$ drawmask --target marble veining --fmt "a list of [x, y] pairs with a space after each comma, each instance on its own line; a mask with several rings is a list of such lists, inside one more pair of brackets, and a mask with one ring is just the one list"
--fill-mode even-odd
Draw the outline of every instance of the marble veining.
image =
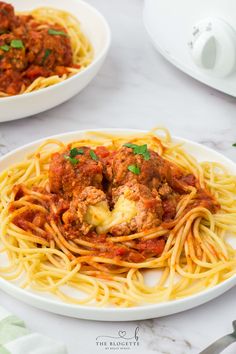
[[[0, 124], [0, 156], [21, 145], [46, 136], [78, 129], [104, 127], [115, 127], [148, 129], [157, 125], [163, 125], [169, 128], [172, 134], [193, 140], [215, 149], [236, 161], [236, 148], [231, 147], [236, 140], [236, 99], [223, 94], [192, 79], [172, 66], [153, 49], [142, 23], [142, 0], [88, 0], [106, 16], [112, 31], [112, 46], [105, 64], [96, 78], [83, 92], [61, 106], [29, 118]], [[52, 314], [27, 306], [0, 291], [0, 303], [10, 311], [22, 317], [30, 328], [64, 341], [68, 347], [69, 354], [88, 354], [118, 352], [153, 354], [196, 354], [215, 340], [232, 331], [231, 321], [236, 319], [236, 289], [232, 289], [215, 300], [194, 309], [170, 316], [153, 320], [128, 322], [109, 323], [85, 321]], [[132, 336], [138, 325], [139, 346], [133, 344], [126, 350], [114, 348], [109, 350], [95, 341], [100, 335], [115, 336], [120, 332]], [[236, 345], [232, 345], [223, 353], [236, 354]]]
[[6, 154], [8, 151], [9, 153], [10, 148], [9, 143], [7, 140], [6, 136], [5, 136], [4, 132], [0, 131], [0, 156]]
[[196, 354], [199, 350], [195, 345], [191, 343], [185, 334], [180, 332], [177, 328], [163, 324], [158, 318], [154, 320], [149, 320], [140, 322], [140, 332], [142, 336], [142, 339], [145, 344], [146, 350], [151, 353], [166, 354], [173, 354], [171, 353], [180, 354], [184, 354], [182, 353], [191, 354]]

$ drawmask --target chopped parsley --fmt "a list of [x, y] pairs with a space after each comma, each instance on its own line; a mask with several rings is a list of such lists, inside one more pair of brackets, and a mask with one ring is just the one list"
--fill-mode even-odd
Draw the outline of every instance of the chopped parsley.
[[236, 143], [235, 143], [231, 145], [234, 147], [236, 147]]
[[1, 44], [0, 49], [6, 52], [8, 52], [10, 48], [10, 46], [6, 44], [3, 45], [2, 46]]
[[50, 49], [46, 49], [45, 52], [44, 56], [42, 60], [42, 64], [44, 64], [44, 63], [49, 56], [52, 52], [52, 50]]
[[123, 145], [123, 146], [133, 149], [138, 146], [138, 145], [131, 143], [127, 143]]
[[12, 39], [14, 40], [11, 40], [10, 46], [7, 44], [2, 45], [1, 44], [0, 49], [6, 52], [8, 52], [10, 49], [10, 47], [17, 49], [21, 49], [24, 48], [24, 45], [22, 41], [17, 39]]
[[141, 172], [140, 168], [136, 165], [129, 165], [128, 168], [129, 171], [137, 175], [139, 175]]
[[93, 150], [89, 150], [91, 151], [89, 152], [91, 157], [94, 161], [98, 161], [98, 157]]
[[64, 155], [65, 159], [69, 161], [72, 165], [75, 165], [79, 163], [79, 160], [75, 158], [69, 157], [71, 156]]
[[69, 154], [71, 158], [73, 158], [77, 156], [78, 155], [83, 155], [84, 153], [83, 149], [79, 148], [81, 149], [79, 149], [75, 147], [76, 148], [74, 148], [70, 150], [70, 154]]
[[72, 148], [69, 152], [69, 155], [64, 155], [64, 158], [69, 161], [72, 165], [75, 165], [79, 163], [79, 159], [76, 158], [77, 155], [81, 155], [85, 153], [84, 152], [83, 149], [79, 149], [75, 147], [76, 148]]
[[122, 146], [124, 146], [132, 149], [134, 154], [138, 154], [143, 156], [145, 161], [150, 159], [150, 154], [147, 148], [147, 144], [142, 145], [138, 145], [130, 143], [127, 143]]
[[67, 33], [63, 32], [64, 31], [60, 31], [53, 29], [49, 29], [48, 32], [48, 34], [53, 35], [58, 35], [68, 37]]
[[24, 48], [24, 44], [23, 44], [22, 40], [18, 39], [13, 39], [10, 44], [12, 48], [18, 49], [22, 49]]

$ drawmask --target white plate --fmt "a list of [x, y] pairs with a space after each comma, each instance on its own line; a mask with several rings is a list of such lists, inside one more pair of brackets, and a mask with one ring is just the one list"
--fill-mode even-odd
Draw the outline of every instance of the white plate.
[[96, 76], [104, 61], [110, 45], [111, 37], [109, 26], [104, 18], [95, 8], [84, 2], [79, 0], [61, 0], [57, 2], [54, 0], [36, 0], [32, 1], [26, 0], [10, 0], [11, 4], [15, 7], [16, 11], [29, 11], [38, 7], [47, 6], [64, 10], [71, 13], [79, 19], [83, 31], [89, 39], [94, 49], [94, 58], [91, 64], [84, 70], [70, 78], [62, 82], [40, 90], [29, 93], [2, 98], [0, 100], [0, 122], [22, 118], [39, 113], [56, 106], [64, 102], [82, 90]]
[[[236, 276], [235, 276], [210, 289], [192, 296], [179, 300], [162, 303], [129, 308], [100, 308], [70, 304], [65, 303], [48, 295], [22, 289], [17, 285], [0, 278], [0, 288], [12, 296], [28, 304], [48, 311], [67, 316], [85, 319], [105, 321], [123, 321], [140, 320], [168, 315], [189, 309], [204, 303], [222, 294], [231, 288], [236, 284]], [[184, 142], [184, 147], [188, 152], [196, 157], [200, 161], [215, 161], [221, 163], [233, 173], [236, 174], [236, 165], [227, 158], [211, 149], [204, 146], [188, 140], [180, 138], [173, 138], [177, 142]], [[34, 151], [44, 139], [42, 139], [17, 149], [6, 155], [0, 159], [0, 172], [11, 165], [20, 161], [28, 154]], [[85, 131], [77, 131], [58, 135], [48, 138], [56, 138], [66, 142], [77, 140], [82, 137]], [[103, 129], [99, 131], [104, 131], [116, 134], [129, 134], [141, 131], [133, 130], [109, 129]], [[1, 259], [1, 266], [4, 266]]]

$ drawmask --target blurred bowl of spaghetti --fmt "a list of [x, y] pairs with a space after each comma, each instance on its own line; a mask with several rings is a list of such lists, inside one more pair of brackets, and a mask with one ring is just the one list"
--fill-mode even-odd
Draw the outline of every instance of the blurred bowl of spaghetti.
[[109, 26], [104, 18], [95, 8], [80, 0], [61, 0], [59, 5], [55, 7], [55, 1], [47, 0], [43, 2], [35, 1], [31, 4], [26, 0], [19, 2], [14, 0], [10, 3], [0, 2], [0, 68], [1, 72], [0, 83], [0, 122], [22, 118], [39, 113], [56, 106], [66, 101], [86, 87], [96, 75], [103, 64], [109, 48], [111, 39]]

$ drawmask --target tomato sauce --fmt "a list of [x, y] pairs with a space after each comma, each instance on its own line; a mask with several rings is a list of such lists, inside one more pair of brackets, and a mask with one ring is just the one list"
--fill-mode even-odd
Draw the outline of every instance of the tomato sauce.
[[[154, 229], [158, 226], [169, 229], [168, 227], [175, 218], [177, 205], [183, 195], [189, 193], [189, 187], [196, 187], [196, 194], [186, 208], [185, 213], [193, 208], [201, 206], [215, 213], [221, 207], [207, 189], [200, 188], [198, 180], [192, 174], [188, 174], [178, 167], [159, 156], [156, 152], [149, 150], [145, 158], [140, 154], [136, 154], [128, 147], [122, 147], [115, 151], [109, 151], [105, 146], [99, 146], [94, 150], [89, 147], [83, 146], [74, 149], [69, 145], [60, 151], [52, 154], [49, 169], [49, 182], [50, 192], [38, 187], [32, 189], [42, 195], [42, 205], [46, 208], [47, 212], [29, 210], [15, 217], [14, 223], [23, 229], [33, 231], [33, 226], [44, 229], [44, 223], [54, 221], [64, 238], [70, 242], [85, 241], [85, 247], [90, 250], [91, 256], [96, 256], [134, 263], [142, 262], [151, 257], [156, 257], [162, 254], [168, 235], [147, 240], [145, 236], [150, 229]], [[86, 211], [89, 205], [96, 205], [97, 201], [107, 202], [111, 211], [113, 209], [117, 199], [121, 195], [126, 195], [134, 201], [137, 209], [137, 214], [128, 222], [121, 221], [118, 225], [119, 233], [114, 233], [114, 226], [106, 233], [98, 233], [94, 227], [86, 221]], [[9, 211], [13, 212], [17, 206], [22, 197], [30, 195], [30, 189], [23, 185], [17, 185], [13, 188], [16, 204], [14, 208], [14, 201]], [[131, 240], [127, 239], [123, 242], [112, 242], [113, 236], [122, 236], [142, 231], [142, 236]], [[140, 174], [133, 173], [127, 168], [128, 164], [137, 164], [140, 163]], [[38, 200], [32, 195], [32, 202], [39, 204]], [[44, 237], [51, 237], [46, 231]], [[157, 218], [161, 222], [156, 224]], [[38, 236], [37, 229], [34, 233]], [[146, 151], [144, 147], [142, 151]]]
[[0, 92], [10, 95], [15, 95], [20, 93], [22, 89], [28, 87], [33, 81], [39, 77], [47, 77], [55, 75], [61, 76], [68, 73], [68, 67], [73, 67], [72, 52], [71, 42], [66, 29], [59, 25], [51, 25], [47, 23], [38, 22], [32, 15], [16, 15], [13, 6], [4, 2], [0, 2]]

